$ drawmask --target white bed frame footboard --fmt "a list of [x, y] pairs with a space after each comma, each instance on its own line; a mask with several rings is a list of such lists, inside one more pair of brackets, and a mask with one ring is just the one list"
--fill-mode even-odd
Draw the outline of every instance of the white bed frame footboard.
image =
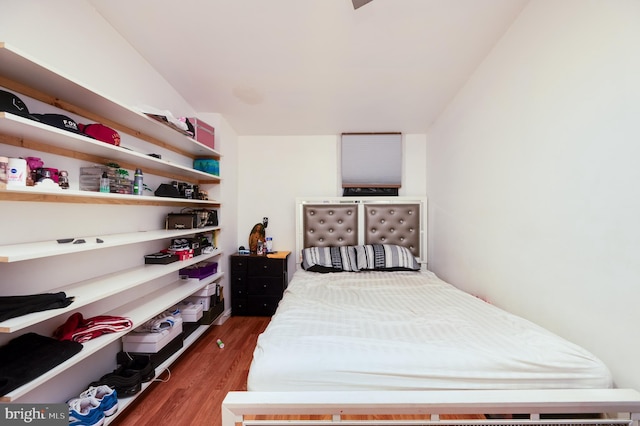
[[[514, 425], [593, 425], [620, 425], [637, 426], [640, 418], [640, 393], [631, 389], [580, 389], [574, 390], [454, 391], [430, 391], [296, 392], [228, 392], [222, 404], [222, 426], [251, 425], [317, 425], [338, 424], [342, 426], [351, 425], [413, 425], [418, 424], [439, 426]], [[426, 415], [425, 420], [374, 420], [374, 415]], [[329, 416], [330, 420], [283, 420], [284, 418], [319, 416]], [[370, 420], [360, 420], [344, 419], [350, 415], [361, 415], [372, 416]], [[473, 415], [484, 414], [486, 419], [464, 419], [464, 415]], [[460, 416], [461, 420], [443, 420], [442, 415]]]

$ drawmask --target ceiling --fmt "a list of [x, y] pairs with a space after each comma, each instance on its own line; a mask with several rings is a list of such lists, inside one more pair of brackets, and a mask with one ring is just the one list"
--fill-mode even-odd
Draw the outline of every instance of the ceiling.
[[197, 112], [221, 113], [239, 135], [322, 135], [346, 132], [385, 132], [424, 133], [459, 90], [524, 7], [528, 0], [374, 0], [355, 10], [351, 0], [104, 0], [88, 0], [107, 21], [173, 86]]

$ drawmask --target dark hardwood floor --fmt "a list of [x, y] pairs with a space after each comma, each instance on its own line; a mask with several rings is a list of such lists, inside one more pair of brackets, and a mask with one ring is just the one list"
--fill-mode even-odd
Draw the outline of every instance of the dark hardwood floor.
[[[168, 425], [177, 426], [208, 425], [221, 426], [220, 410], [221, 404], [227, 392], [234, 390], [246, 390], [246, 379], [257, 337], [269, 323], [271, 317], [237, 317], [233, 316], [220, 326], [213, 326], [170, 367], [170, 374], [157, 372], [165, 382], [156, 381], [109, 424], [123, 426]], [[218, 348], [216, 339], [221, 339], [226, 346], [222, 349]]]

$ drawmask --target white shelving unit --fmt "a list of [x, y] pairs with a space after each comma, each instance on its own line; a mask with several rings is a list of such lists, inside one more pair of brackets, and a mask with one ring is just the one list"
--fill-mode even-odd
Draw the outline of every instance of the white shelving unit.
[[[64, 292], [69, 296], [75, 297], [73, 303], [65, 308], [36, 312], [6, 320], [0, 323], [0, 333], [12, 333], [62, 314], [73, 311], [89, 304], [131, 289], [150, 281], [167, 275], [189, 266], [212, 258], [221, 255], [222, 251], [215, 251], [210, 254], [202, 255], [186, 260], [163, 265], [146, 265], [132, 268], [76, 283], [63, 287], [50, 290], [54, 292]], [[155, 313], [162, 312], [159, 308]]]
[[[111, 145], [86, 136], [70, 132], [6, 112], [0, 112], [0, 133], [21, 140], [27, 140], [39, 143], [43, 143], [53, 148], [75, 151], [81, 145], [82, 153], [109, 159], [116, 162], [125, 162], [134, 163], [140, 167], [168, 173], [188, 179], [195, 179], [203, 183], [220, 183], [219, 177], [191, 168], [117, 146]], [[157, 125], [164, 127], [161, 123], [153, 122]], [[192, 139], [181, 136], [190, 142]]]
[[[175, 304], [177, 300], [182, 300], [201, 289], [222, 276], [221, 272], [204, 280], [193, 279], [176, 281], [170, 291], [157, 291], [142, 299], [135, 300], [107, 314], [128, 317], [135, 324], [141, 324], [155, 316], [158, 312], [169, 308]], [[83, 343], [83, 349], [71, 358], [30, 382], [1, 397], [0, 402], [10, 402], [32, 390], [61, 373], [65, 372], [76, 364], [90, 356], [107, 345], [122, 338], [129, 331], [106, 334]], [[202, 332], [207, 328], [203, 326]]]
[[[44, 65], [0, 41], [0, 85], [96, 122], [101, 122], [133, 137], [191, 158], [202, 157], [220, 159], [221, 153], [135, 110], [66, 77], [61, 73]], [[48, 289], [49, 292], [64, 292], [75, 300], [68, 307], [31, 313], [0, 322], [0, 334], [19, 333], [86, 306], [99, 306], [103, 300], [118, 301], [121, 294], [131, 290], [144, 290], [145, 294], [133, 300], [123, 298], [120, 305], [103, 314], [127, 317], [137, 326], [224, 276], [223, 270], [205, 279], [178, 279], [153, 290], [144, 285], [155, 280], [178, 275], [178, 270], [197, 263], [221, 257], [223, 252], [216, 248], [212, 253], [202, 254], [193, 258], [164, 265], [146, 265], [119, 268], [116, 263], [110, 273]], [[105, 159], [135, 166], [156, 175], [203, 185], [221, 184], [221, 178], [183, 165], [105, 143], [5, 112], [0, 112], [0, 146], [9, 145], [30, 151], [47, 152], [75, 159]], [[52, 240], [0, 245], [0, 277], [3, 267], [21, 267], [22, 263], [39, 262], [52, 257], [84, 253], [99, 258], [93, 252], [102, 249], [166, 240], [168, 246], [171, 239], [203, 233], [213, 233], [214, 246], [221, 229], [217, 225], [202, 228], [113, 233], [106, 235], [69, 235], [75, 239], [85, 239], [83, 244], [62, 243]], [[83, 205], [150, 206], [157, 212], [165, 212], [167, 207], [210, 209], [221, 207], [218, 201], [100, 193], [71, 189], [8, 186], [0, 189], [0, 202], [15, 201], [34, 203], [75, 203], [79, 210]], [[76, 365], [119, 341], [126, 332], [103, 335], [84, 343], [82, 351], [39, 377], [0, 397], [1, 402], [14, 402], [64, 373], [68, 375]], [[174, 354], [155, 370], [160, 373], [205, 332], [210, 325], [201, 325], [184, 341], [182, 349]], [[47, 403], [62, 402], [69, 396], [60, 388], [58, 397], [63, 401], [41, 401]], [[123, 398], [120, 411], [135, 399]], [[15, 294], [21, 294], [19, 288], [15, 288]], [[145, 253], [140, 252], [141, 263]]]
[[[84, 244], [60, 243], [56, 241], [46, 241], [30, 243], [3, 245], [0, 246], [0, 263], [8, 263], [80, 252], [120, 246], [150, 241], [176, 238], [199, 233], [219, 230], [219, 227], [203, 227], [203, 228], [171, 230], [139, 231], [141, 232], [104, 235], [84, 236], [78, 236], [73, 238], [86, 240]], [[98, 244], [97, 239], [103, 240]]]

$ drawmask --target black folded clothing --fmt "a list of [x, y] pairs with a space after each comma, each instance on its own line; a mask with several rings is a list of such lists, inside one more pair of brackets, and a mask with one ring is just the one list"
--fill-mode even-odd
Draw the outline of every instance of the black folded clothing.
[[0, 296], [0, 321], [16, 317], [35, 312], [60, 308], [68, 306], [72, 303], [74, 297], [67, 297], [63, 291], [56, 293], [49, 293], [29, 295], [13, 296]]
[[27, 333], [9, 341], [6, 345], [0, 346], [0, 395], [4, 395], [38, 377], [80, 352], [83, 347], [81, 343], [70, 341], [62, 341], [33, 333]]

